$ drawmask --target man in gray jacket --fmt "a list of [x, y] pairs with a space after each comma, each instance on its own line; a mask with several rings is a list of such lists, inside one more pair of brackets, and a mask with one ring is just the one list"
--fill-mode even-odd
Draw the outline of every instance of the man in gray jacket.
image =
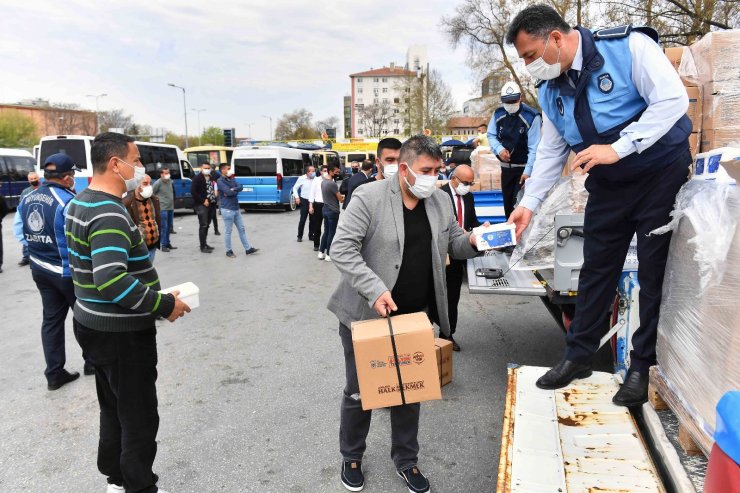
[[160, 205], [160, 210], [161, 226], [160, 235], [161, 251], [165, 253], [177, 248], [170, 243], [170, 235], [173, 231], [174, 211], [174, 187], [170, 177], [170, 169], [164, 166], [160, 171], [160, 179], [155, 182], [153, 186], [153, 194], [158, 197]]
[[[342, 275], [338, 286], [327, 306], [339, 319], [339, 330], [344, 350], [346, 373], [346, 385], [341, 406], [340, 449], [343, 459], [341, 481], [349, 491], [360, 491], [364, 486], [364, 477], [361, 466], [371, 419], [371, 412], [362, 410], [350, 326], [352, 322], [398, 314], [426, 311], [444, 334], [449, 334], [449, 328], [445, 274], [445, 258], [448, 253], [454, 258], [463, 259], [476, 256], [475, 239], [457, 224], [448, 195], [436, 188], [437, 175], [442, 165], [442, 155], [438, 145], [428, 137], [417, 135], [406, 141], [401, 148], [397, 176], [356, 188], [351, 203], [341, 217], [332, 246], [332, 259]], [[417, 439], [420, 409], [417, 403], [392, 407], [390, 411], [392, 434], [391, 455], [398, 474], [406, 482], [409, 492], [422, 493], [429, 491], [429, 483], [417, 466], [419, 446]]]

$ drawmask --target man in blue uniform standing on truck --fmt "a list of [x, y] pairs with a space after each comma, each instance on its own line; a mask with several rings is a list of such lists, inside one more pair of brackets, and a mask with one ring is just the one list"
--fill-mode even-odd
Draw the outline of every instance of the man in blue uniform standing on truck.
[[532, 176], [527, 182], [524, 197], [509, 219], [516, 227], [519, 236], [561, 173], [571, 150], [577, 153], [571, 169], [581, 169], [589, 174], [586, 184], [589, 195], [584, 218], [584, 260], [579, 279], [579, 295], [563, 359], [537, 381], [537, 386], [546, 389], [562, 388], [577, 378], [585, 378], [591, 374], [591, 361], [604, 334], [604, 319], [615, 294], [615, 290], [632, 237], [637, 233], [640, 289], [640, 326], [633, 336], [630, 368], [624, 383], [612, 400], [621, 406], [638, 406], [647, 400], [648, 368], [656, 363], [655, 345], [664, 274], [671, 235], [649, 235], [652, 230], [667, 223], [678, 191], [687, 180], [691, 161], [688, 141], [692, 124], [687, 116], [688, 97], [680, 79], [658, 45], [658, 34], [653, 29], [624, 26], [593, 32], [580, 26], [572, 28], [550, 6], [534, 5], [523, 10], [514, 18], [506, 36], [507, 42], [514, 45], [530, 74], [541, 81], [538, 85], [538, 100], [543, 112], [543, 129]]

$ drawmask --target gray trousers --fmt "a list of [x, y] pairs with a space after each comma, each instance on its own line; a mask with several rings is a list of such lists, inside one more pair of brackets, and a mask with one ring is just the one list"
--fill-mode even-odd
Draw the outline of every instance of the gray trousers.
[[[340, 440], [340, 451], [344, 459], [348, 461], [361, 461], [366, 448], [366, 439], [369, 431], [372, 411], [363, 411], [359, 396], [359, 389], [351, 331], [348, 327], [340, 323], [339, 332], [343, 346], [345, 359], [346, 381], [341, 407]], [[391, 456], [397, 470], [402, 471], [417, 464], [419, 448], [417, 435], [420, 415], [420, 403], [395, 406], [390, 408], [391, 430]]]

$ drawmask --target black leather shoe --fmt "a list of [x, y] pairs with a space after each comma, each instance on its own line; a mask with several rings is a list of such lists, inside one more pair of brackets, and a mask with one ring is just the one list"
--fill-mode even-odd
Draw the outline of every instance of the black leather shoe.
[[452, 335], [448, 336], [443, 335], [445, 334], [440, 334], [440, 338], [443, 339], [450, 341], [452, 343], [452, 347], [453, 351], [459, 352], [461, 349], [459, 345], [454, 339]]
[[83, 371], [84, 375], [90, 376], [91, 375], [95, 375], [95, 369], [93, 365], [86, 363], [85, 362]]
[[161, 251], [164, 253], [170, 252], [171, 249], [168, 247], [165, 246], [161, 248]]
[[26, 266], [30, 264], [30, 260], [27, 258], [22, 258], [22, 260], [17, 264], [20, 266]]
[[69, 372], [63, 369], [63, 372], [55, 379], [53, 383], [48, 383], [48, 390], [52, 391], [57, 390], [63, 386], [79, 378], [80, 374], [77, 372]]
[[222, 234], [218, 231], [216, 231], [213, 233], [217, 236], [219, 236]]
[[169, 232], [171, 233], [169, 234], [173, 235], [178, 233], [174, 230], [173, 230]]
[[587, 378], [592, 374], [591, 363], [578, 363], [564, 359], [537, 380], [536, 385], [538, 388], [551, 390], [564, 387], [571, 383], [574, 379]]
[[178, 247], [171, 245], [170, 244], [168, 248], [172, 250], [174, 250], [178, 248]]
[[300, 237], [298, 237], [297, 240], [297, 242], [301, 242], [304, 240]]
[[631, 407], [639, 406], [647, 402], [648, 396], [649, 376], [647, 372], [639, 372], [630, 370], [624, 383], [613, 398], [613, 403], [620, 406]]
[[201, 247], [200, 251], [203, 253], [212, 253], [213, 251], [213, 249], [210, 249], [206, 247]]
[[255, 253], [259, 251], [259, 249], [257, 248], [251, 247], [251, 248], [245, 251], [246, 255], [250, 255]]
[[215, 250], [215, 248], [214, 247], [207, 244], [205, 246], [206, 248], [211, 250]]

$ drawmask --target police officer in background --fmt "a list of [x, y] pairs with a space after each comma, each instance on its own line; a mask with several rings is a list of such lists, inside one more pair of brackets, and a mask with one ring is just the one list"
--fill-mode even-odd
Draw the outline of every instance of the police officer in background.
[[[23, 233], [28, 244], [30, 262], [33, 279], [41, 295], [43, 308], [43, 319], [41, 331], [42, 344], [46, 363], [45, 375], [48, 383], [48, 390], [56, 390], [79, 377], [79, 372], [69, 372], [64, 368], [66, 360], [65, 347], [65, 322], [69, 308], [73, 307], [76, 300], [68, 257], [67, 241], [87, 241], [87, 239], [65, 238], [65, 211], [67, 205], [75, 196], [71, 189], [74, 185], [75, 165], [66, 154], [59, 153], [49, 156], [44, 163], [44, 183], [37, 189], [26, 195], [19, 205], [18, 209], [23, 225]], [[94, 374], [94, 368], [86, 364], [84, 370], [87, 375]]]
[[511, 215], [521, 186], [531, 174], [541, 131], [541, 116], [537, 110], [521, 102], [521, 90], [517, 84], [511, 81], [504, 84], [501, 90], [501, 98], [502, 106], [496, 109], [488, 127], [488, 141], [492, 150], [501, 162], [502, 171], [501, 182], [505, 214], [507, 218]]
[[604, 334], [604, 318], [613, 297], [631, 239], [637, 232], [640, 288], [640, 326], [633, 336], [630, 368], [624, 383], [613, 399], [616, 405], [635, 406], [647, 401], [648, 368], [656, 363], [655, 345], [663, 279], [671, 235], [649, 235], [651, 230], [668, 222], [677, 192], [687, 180], [691, 158], [688, 141], [692, 125], [687, 116], [688, 97], [681, 81], [659, 46], [657, 33], [653, 29], [625, 26], [593, 32], [579, 26], [572, 29], [550, 6], [536, 5], [522, 10], [513, 20], [506, 37], [508, 43], [513, 44], [532, 76], [540, 79], [538, 98], [543, 112], [543, 129], [532, 176], [528, 181], [523, 199], [508, 221], [516, 225], [517, 236], [525, 229], [550, 188], [560, 176], [570, 150], [577, 153], [571, 167], [590, 173], [585, 185], [589, 193], [584, 222], [584, 261], [580, 276], [576, 312], [567, 337], [567, 348], [563, 359], [536, 382], [538, 387], [548, 389], [559, 388], [591, 374], [591, 361]]

